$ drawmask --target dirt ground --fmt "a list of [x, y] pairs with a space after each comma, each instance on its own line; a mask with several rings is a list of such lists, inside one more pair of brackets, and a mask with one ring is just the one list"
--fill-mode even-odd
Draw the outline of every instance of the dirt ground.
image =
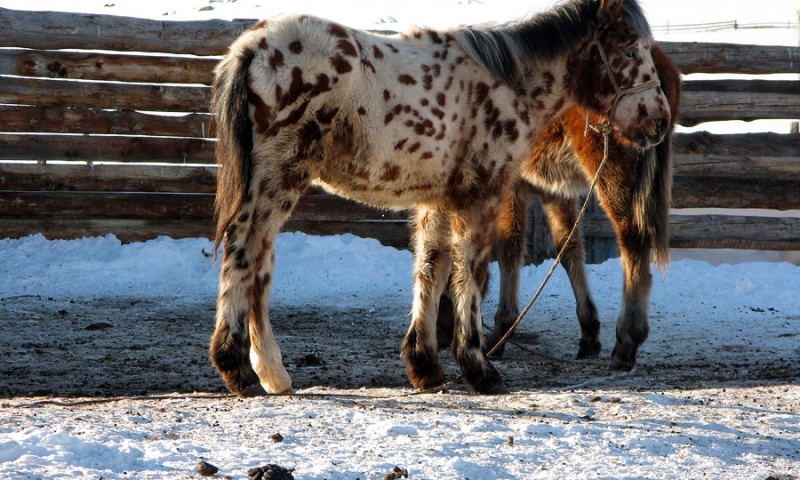
[[[97, 298], [90, 301], [57, 300], [33, 296], [0, 299], [0, 318], [4, 319], [0, 342], [0, 397], [35, 396], [79, 397], [131, 396], [178, 392], [226, 392], [225, 387], [208, 360], [207, 346], [213, 327], [214, 301], [178, 306], [168, 299]], [[642, 355], [635, 374], [612, 376], [606, 368], [611, 345], [605, 340], [601, 359], [574, 361], [578, 340], [565, 333], [542, 328], [533, 320], [526, 318], [502, 360], [494, 361], [511, 390], [557, 389], [601, 383], [603, 388], [659, 390], [764, 386], [793, 383], [800, 378], [800, 351], [797, 338], [784, 338], [778, 345], [791, 345], [785, 349], [749, 347], [747, 343], [715, 345], [697, 333], [697, 340], [677, 349], [662, 349], [657, 346], [668, 332], [660, 332], [656, 317], [651, 351]], [[407, 327], [407, 311], [401, 306], [392, 311], [276, 306], [272, 309], [273, 326], [296, 390], [319, 386], [335, 389], [354, 389], [366, 387], [409, 389], [398, 348]], [[448, 379], [459, 375], [448, 352], [441, 353]], [[462, 384], [455, 390], [467, 390]]]

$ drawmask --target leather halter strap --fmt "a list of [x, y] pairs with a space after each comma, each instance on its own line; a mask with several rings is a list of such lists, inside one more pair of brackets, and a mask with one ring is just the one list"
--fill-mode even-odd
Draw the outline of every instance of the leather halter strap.
[[[615, 91], [615, 97], [612, 106], [607, 115], [607, 119], [604, 125], [609, 125], [615, 113], [620, 100], [625, 96], [661, 86], [659, 80], [652, 80], [629, 88], [621, 89], [617, 82], [612, 68], [605, 50], [599, 40], [599, 35], [596, 30], [592, 39], [588, 46], [587, 52], [591, 51], [592, 46], [596, 46], [599, 52], [602, 61], [606, 69], [610, 81]], [[587, 116], [587, 127], [589, 126]]]

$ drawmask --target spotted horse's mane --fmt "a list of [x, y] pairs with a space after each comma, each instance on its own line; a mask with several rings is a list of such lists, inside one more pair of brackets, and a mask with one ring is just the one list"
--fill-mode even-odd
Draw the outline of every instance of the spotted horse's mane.
[[[598, 15], [600, 4], [599, 0], [573, 0], [557, 5], [548, 11], [534, 15], [526, 19], [489, 27], [465, 27], [456, 31], [454, 36], [465, 51], [475, 60], [510, 85], [518, 85], [528, 65], [549, 61], [572, 51], [597, 27]], [[652, 41], [652, 34], [644, 13], [636, 0], [626, 0], [623, 5], [621, 19], [641, 37]]]

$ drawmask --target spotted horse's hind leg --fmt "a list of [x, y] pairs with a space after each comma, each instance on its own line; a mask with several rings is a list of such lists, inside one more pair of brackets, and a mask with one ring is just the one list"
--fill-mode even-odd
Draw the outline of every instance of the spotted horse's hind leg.
[[[453, 262], [450, 280], [455, 326], [453, 330], [453, 355], [464, 379], [476, 392], [484, 394], [509, 393], [500, 374], [485, 355], [481, 315], [481, 303], [489, 272], [489, 260], [494, 232], [494, 211], [484, 208], [450, 213], [450, 256]], [[437, 308], [441, 294], [446, 285], [448, 269], [443, 265], [436, 268], [419, 268], [437, 266], [436, 262], [424, 260], [416, 262], [415, 283], [415, 306], [412, 323], [403, 346], [403, 354], [412, 384], [418, 388], [429, 388], [441, 383], [444, 379], [438, 361], [435, 356], [437, 344], [435, 336]], [[429, 238], [433, 230], [425, 227], [422, 221], [417, 224], [418, 246], [423, 245], [425, 249], [416, 251], [416, 255], [434, 260], [438, 255], [429, 255], [432, 245], [441, 245], [442, 220], [438, 220], [436, 229], [438, 241], [434, 241]], [[416, 306], [418, 302], [425, 302], [425, 316], [417, 315], [420, 310]], [[439, 213], [438, 217], [444, 220], [446, 216]], [[429, 383], [421, 380], [435, 380]]]
[[303, 186], [288, 190], [273, 188], [269, 195], [261, 195], [260, 189], [270, 185], [256, 185], [255, 199], [243, 203], [236, 218], [227, 229], [223, 252], [215, 331], [212, 337], [210, 352], [212, 363], [221, 374], [228, 388], [238, 396], [253, 396], [271, 393], [287, 393], [292, 391], [291, 379], [282, 363], [281, 353], [273, 334], [269, 318], [269, 294], [271, 287], [275, 256], [274, 249], [277, 235], [300, 197]]
[[443, 309], [452, 311], [452, 304], [446, 299], [440, 307], [440, 299], [446, 286], [451, 266], [451, 261], [448, 250], [449, 236], [449, 215], [439, 210], [418, 208], [414, 217], [414, 293], [410, 326], [402, 345], [401, 354], [406, 364], [408, 377], [411, 383], [417, 388], [424, 390], [441, 385], [444, 381], [444, 375], [438, 360], [438, 343], [437, 321], [438, 313]]

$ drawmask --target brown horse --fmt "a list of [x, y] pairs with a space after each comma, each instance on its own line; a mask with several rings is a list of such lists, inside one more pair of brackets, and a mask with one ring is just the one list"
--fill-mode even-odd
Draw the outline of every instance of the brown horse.
[[[669, 102], [671, 114], [670, 128], [663, 142], [644, 151], [618, 132], [613, 132], [609, 139], [609, 157], [595, 187], [602, 205], [615, 230], [624, 272], [623, 301], [616, 328], [616, 341], [610, 365], [612, 370], [631, 370], [635, 364], [637, 351], [649, 334], [648, 316], [651, 285], [650, 259], [662, 270], [669, 264], [669, 210], [671, 202], [671, 133], [677, 116], [680, 91], [679, 71], [659, 46], [654, 43], [651, 53], [659, 75], [661, 86]], [[586, 191], [603, 158], [604, 148], [602, 136], [593, 132], [586, 133], [586, 122], [601, 123], [604, 118], [579, 106], [574, 106], [550, 125], [538, 136], [529, 156], [522, 165], [522, 176], [504, 201], [498, 223], [495, 250], [500, 269], [500, 297], [493, 330], [487, 341], [489, 349], [499, 342], [518, 317], [519, 273], [526, 245], [526, 227], [527, 211], [534, 197], [539, 195], [551, 230], [556, 250], [562, 249], [576, 220], [576, 199]], [[600, 351], [598, 312], [588, 286], [580, 237], [575, 234], [565, 248], [561, 261], [570, 281], [577, 305], [576, 310], [581, 329], [577, 358], [596, 357]], [[440, 310], [440, 345], [447, 343], [452, 322], [445, 303]], [[493, 356], [502, 356], [504, 348], [501, 344]]]
[[217, 243], [224, 243], [215, 332], [211, 341], [211, 360], [233, 393], [245, 395], [293, 391], [268, 319], [276, 236], [306, 189], [314, 183], [335, 194], [380, 207], [414, 210], [414, 293], [411, 324], [401, 349], [412, 385], [422, 389], [440, 385], [445, 377], [439, 364], [435, 324], [439, 299], [452, 269], [455, 327], [454, 355], [465, 380], [479, 393], [507, 392], [499, 373], [484, 354], [480, 308], [497, 219], [503, 198], [516, 179], [538, 131], [576, 103], [606, 114], [623, 134], [645, 147], [661, 141], [669, 123], [668, 101], [659, 87], [650, 51], [653, 40], [646, 20], [636, 0], [573, 0], [529, 19], [494, 28], [463, 28], [447, 31], [419, 30], [396, 36], [376, 35], [310, 16], [290, 16], [260, 23], [236, 40], [216, 70], [212, 108], [217, 124], [219, 169], [216, 203]]

